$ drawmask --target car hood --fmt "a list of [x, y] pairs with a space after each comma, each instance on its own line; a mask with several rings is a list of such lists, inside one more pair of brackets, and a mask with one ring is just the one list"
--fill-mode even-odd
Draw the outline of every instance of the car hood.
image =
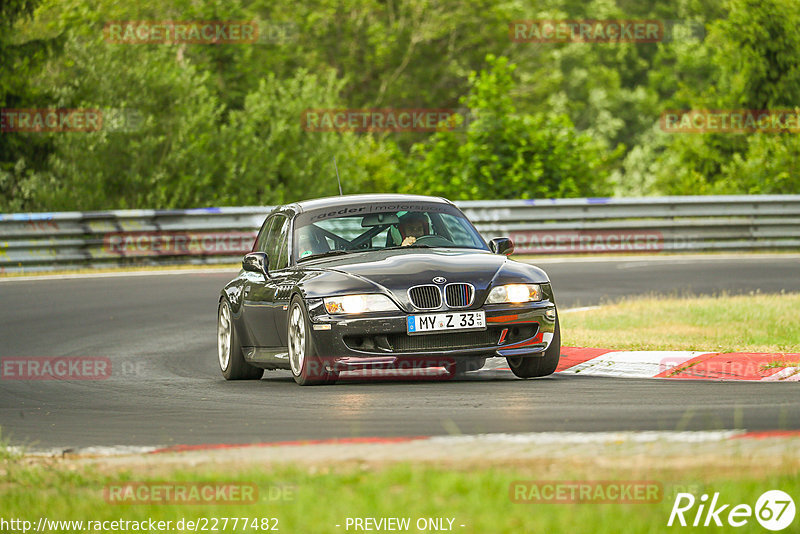
[[435, 249], [412, 249], [408, 250], [378, 251], [331, 258], [306, 266], [310, 273], [304, 284], [305, 297], [315, 297], [362, 292], [390, 294], [404, 310], [412, 310], [407, 294], [408, 288], [417, 285], [434, 283], [432, 278], [441, 277], [446, 278], [446, 283], [465, 282], [472, 284], [476, 289], [475, 307], [481, 306], [490, 288], [500, 283], [546, 283], [550, 280], [540, 268], [510, 260], [504, 256], [473, 250]]

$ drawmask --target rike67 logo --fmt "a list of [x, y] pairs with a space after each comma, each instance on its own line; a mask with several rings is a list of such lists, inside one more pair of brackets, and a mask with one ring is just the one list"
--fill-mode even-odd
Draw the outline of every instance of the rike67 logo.
[[723, 526], [740, 527], [746, 525], [754, 517], [761, 526], [772, 531], [782, 531], [793, 524], [796, 512], [795, 504], [791, 496], [781, 490], [770, 490], [762, 494], [757, 500], [754, 507], [743, 503], [734, 505], [721, 501], [719, 492], [714, 493], [709, 502], [709, 495], [703, 494], [698, 500], [692, 493], [681, 493], [677, 494], [666, 526]]

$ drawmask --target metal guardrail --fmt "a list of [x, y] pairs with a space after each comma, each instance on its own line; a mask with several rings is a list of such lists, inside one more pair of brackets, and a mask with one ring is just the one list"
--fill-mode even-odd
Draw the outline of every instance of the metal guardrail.
[[479, 202], [463, 202], [458, 204], [486, 237], [509, 236], [514, 240], [518, 252], [538, 254], [545, 253], [672, 252], [767, 250], [800, 249], [800, 195], [754, 195], [750, 196], [704, 196], [538, 200]]
[[[486, 238], [509, 236], [515, 242], [517, 254], [583, 254], [625, 252], [659, 252], [800, 249], [800, 195], [764, 195], [760, 196], [711, 196], [534, 200], [468, 201], [456, 202]], [[16, 214], [0, 215], [0, 272], [46, 270], [88, 266], [221, 263], [235, 262], [250, 249], [257, 230], [272, 207], [233, 207], [184, 210], [137, 210]]]

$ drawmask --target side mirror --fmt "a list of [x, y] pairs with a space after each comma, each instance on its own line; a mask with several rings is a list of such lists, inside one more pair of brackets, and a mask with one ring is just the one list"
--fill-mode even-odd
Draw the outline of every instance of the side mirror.
[[491, 251], [495, 254], [499, 254], [508, 256], [513, 253], [514, 249], [514, 245], [511, 239], [507, 238], [495, 238], [490, 240], [489, 244]]
[[269, 277], [268, 270], [268, 257], [266, 253], [262, 252], [252, 252], [245, 255], [242, 261], [242, 268], [246, 271], [255, 272], [264, 275], [265, 277]]

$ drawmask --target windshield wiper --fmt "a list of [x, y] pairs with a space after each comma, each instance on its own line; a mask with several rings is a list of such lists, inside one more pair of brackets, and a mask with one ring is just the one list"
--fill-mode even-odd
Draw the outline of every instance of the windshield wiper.
[[300, 258], [298, 258], [297, 262], [305, 261], [307, 260], [320, 258], [328, 256], [342, 255], [350, 253], [352, 251], [340, 250], [331, 250], [326, 252], [304, 256]]

